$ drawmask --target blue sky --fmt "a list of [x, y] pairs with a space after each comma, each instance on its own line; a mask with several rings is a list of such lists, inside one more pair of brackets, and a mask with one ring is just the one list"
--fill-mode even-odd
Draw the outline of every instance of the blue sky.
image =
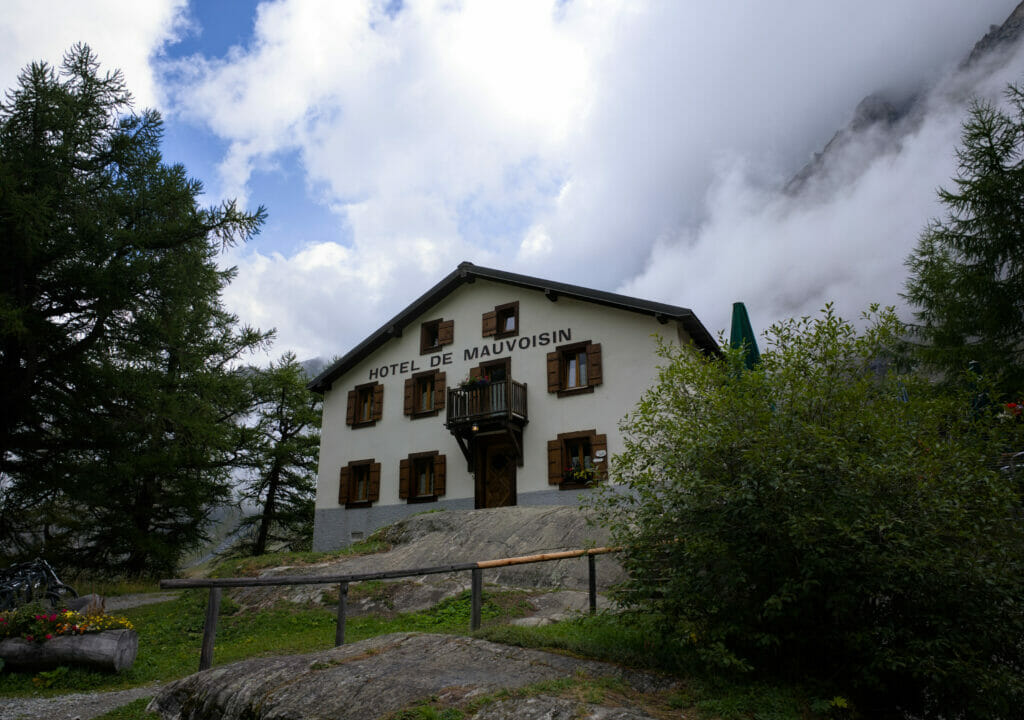
[[[927, 220], [941, 212], [934, 193], [955, 171], [953, 153], [970, 96], [994, 97], [1024, 69], [1019, 51], [964, 74], [955, 68], [980, 36], [1011, 13], [1017, 0], [867, 0], [742, 2], [738, 0], [405, 0], [146, 1], [7, 0], [0, 35], [0, 81], [8, 88], [29, 60], [56, 61], [74, 41], [89, 42], [106, 68], [121, 67], [140, 105], [160, 108], [166, 123], [164, 155], [203, 181], [210, 204], [229, 196], [270, 211], [262, 235], [222, 259], [240, 270], [224, 300], [246, 322], [279, 330], [273, 356], [292, 349], [302, 358], [344, 353], [463, 260], [690, 307], [713, 332], [727, 327], [733, 300], [747, 302], [755, 328], [835, 302], [843, 316], [856, 317], [871, 301], [898, 305], [905, 258]], [[899, 138], [872, 133], [841, 154], [832, 172], [796, 199], [779, 192], [782, 185], [851, 118], [858, 101], [871, 92], [898, 100], [914, 90], [927, 99], [918, 126]]]

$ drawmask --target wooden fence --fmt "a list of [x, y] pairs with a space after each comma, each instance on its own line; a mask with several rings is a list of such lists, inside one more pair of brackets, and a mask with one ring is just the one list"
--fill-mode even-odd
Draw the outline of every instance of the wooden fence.
[[222, 590], [226, 587], [287, 586], [318, 584], [339, 584], [335, 646], [344, 644], [348, 588], [350, 583], [373, 580], [393, 579], [426, 575], [470, 571], [471, 575], [471, 611], [470, 630], [478, 630], [481, 622], [482, 590], [482, 574], [485, 569], [581, 557], [586, 557], [588, 561], [589, 589], [589, 606], [591, 614], [596, 611], [596, 575], [595, 556], [617, 551], [621, 548], [601, 547], [438, 566], [367, 573], [339, 575], [277, 576], [246, 578], [166, 579], [160, 581], [161, 589], [183, 589], [208, 588], [209, 592], [200, 657], [199, 670], [205, 670], [212, 666], [214, 644]]

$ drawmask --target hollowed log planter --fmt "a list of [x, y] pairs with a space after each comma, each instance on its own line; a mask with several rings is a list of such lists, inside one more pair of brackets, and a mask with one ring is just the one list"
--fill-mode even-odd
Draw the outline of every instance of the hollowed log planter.
[[79, 635], [62, 635], [41, 643], [32, 642], [21, 638], [10, 638], [0, 641], [0, 655], [6, 667], [13, 670], [46, 670], [64, 665], [83, 666], [93, 669], [117, 672], [131, 667], [136, 657], [138, 648], [138, 637], [135, 631], [126, 628]]

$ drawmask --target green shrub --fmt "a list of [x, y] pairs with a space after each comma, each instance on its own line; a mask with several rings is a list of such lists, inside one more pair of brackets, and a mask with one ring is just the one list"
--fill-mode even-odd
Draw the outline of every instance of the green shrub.
[[626, 448], [611, 468], [614, 481], [594, 503], [624, 552], [629, 579], [619, 590], [619, 600], [657, 619], [657, 633], [695, 651], [708, 663], [737, 672], [755, 671], [788, 679], [817, 678], [820, 695], [850, 697], [858, 710], [873, 716], [898, 709], [927, 716], [1007, 718], [1024, 704], [1024, 537], [1020, 499], [1011, 480], [990, 466], [1007, 442], [1020, 442], [1020, 423], [1001, 421], [998, 410], [971, 409], [978, 392], [939, 391], [925, 377], [896, 373], [885, 359], [902, 329], [890, 311], [873, 319], [862, 335], [827, 308], [819, 318], [788, 321], [770, 328], [768, 349], [756, 370], [744, 371], [740, 351], [727, 351], [725, 361], [707, 359], [688, 349], [663, 346], [660, 378], [625, 422]]

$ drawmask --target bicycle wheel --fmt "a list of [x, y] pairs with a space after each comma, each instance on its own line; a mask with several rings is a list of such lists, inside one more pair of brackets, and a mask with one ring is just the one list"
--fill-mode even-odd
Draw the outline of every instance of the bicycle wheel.
[[47, 587], [45, 595], [46, 599], [50, 602], [52, 608], [56, 609], [61, 605], [67, 602], [67, 600], [77, 598], [78, 594], [72, 587], [61, 584]]

